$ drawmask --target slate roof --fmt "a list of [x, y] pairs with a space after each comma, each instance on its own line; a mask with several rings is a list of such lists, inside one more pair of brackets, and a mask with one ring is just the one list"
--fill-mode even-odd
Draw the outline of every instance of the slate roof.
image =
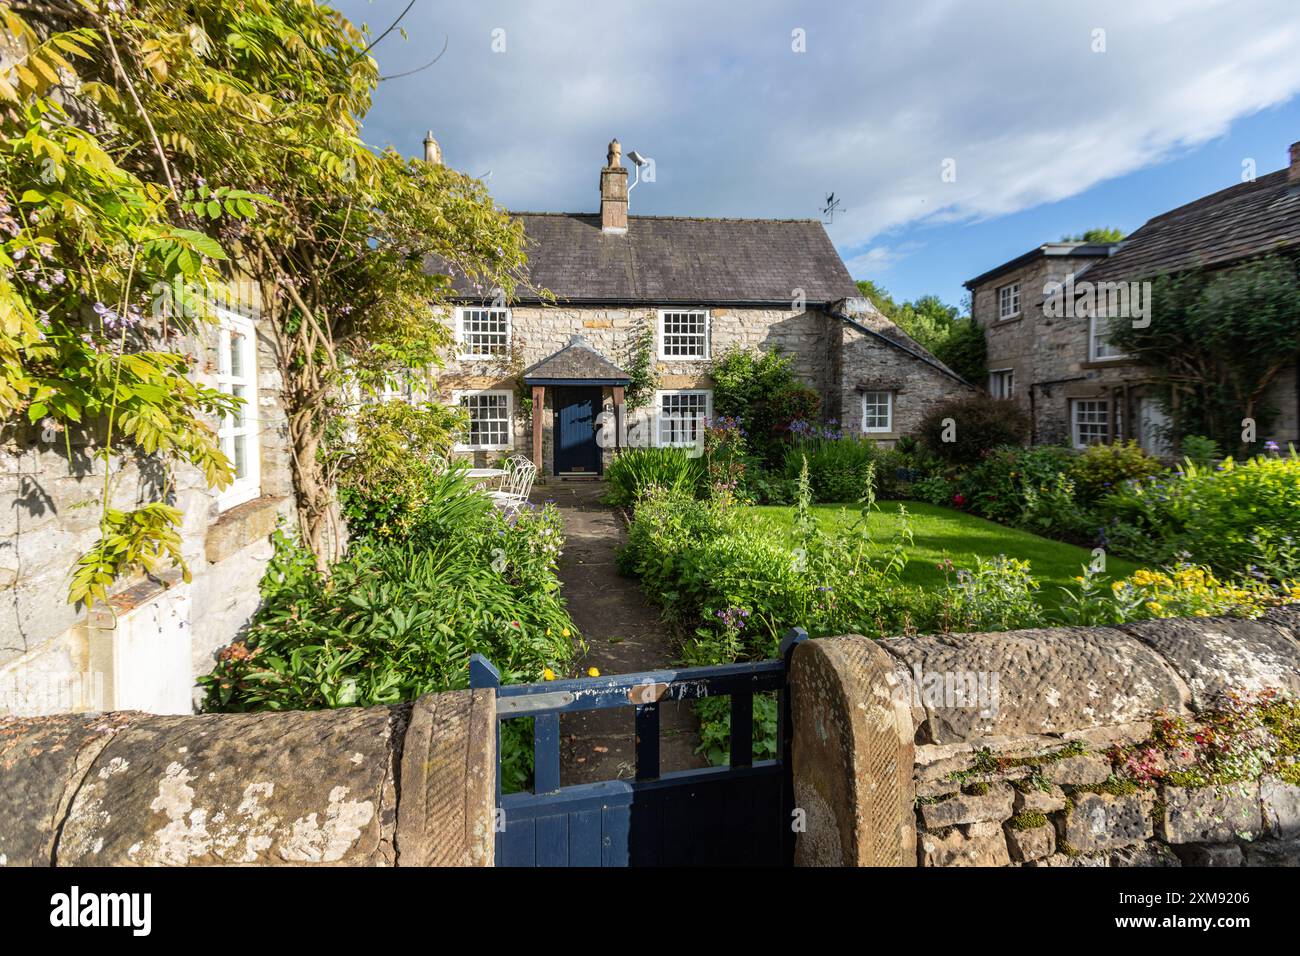
[[965, 282], [964, 287], [970, 290], [998, 276], [1016, 269], [1036, 259], [1046, 257], [1089, 258], [1104, 257], [1110, 254], [1116, 243], [1090, 243], [1070, 241], [1045, 243], [1013, 259], [1003, 263]]
[[[701, 305], [788, 304], [800, 288], [809, 304], [823, 304], [858, 295], [855, 284], [819, 221], [630, 216], [626, 234], [602, 233], [599, 214], [522, 212], [511, 214], [524, 223], [529, 276], [534, 286], [554, 293], [561, 302], [582, 303], [668, 305]], [[485, 294], [458, 279], [455, 290], [466, 299], [481, 299]], [[519, 300], [531, 301], [525, 292]]]
[[1222, 265], [1300, 243], [1300, 188], [1287, 183], [1288, 172], [1286, 168], [1227, 188], [1151, 219], [1127, 238], [1110, 258], [1097, 262], [1078, 275], [1093, 282], [1145, 279], [1198, 266]]
[[524, 379], [526, 384], [542, 384], [558, 380], [581, 380], [606, 384], [626, 384], [629, 380], [628, 374], [596, 350], [580, 334], [574, 334], [568, 345], [524, 370]]

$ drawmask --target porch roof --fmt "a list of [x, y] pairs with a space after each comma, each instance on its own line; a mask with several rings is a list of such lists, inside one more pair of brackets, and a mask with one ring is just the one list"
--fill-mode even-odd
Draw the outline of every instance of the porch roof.
[[627, 385], [631, 379], [628, 374], [596, 350], [579, 334], [574, 334], [568, 345], [524, 370], [524, 382], [529, 385], [551, 385], [574, 384], [603, 385]]

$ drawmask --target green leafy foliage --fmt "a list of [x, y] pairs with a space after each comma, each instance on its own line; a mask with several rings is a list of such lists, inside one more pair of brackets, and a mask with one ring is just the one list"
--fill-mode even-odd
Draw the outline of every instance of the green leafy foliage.
[[622, 507], [636, 506], [651, 488], [665, 489], [676, 495], [692, 496], [702, 489], [705, 465], [701, 457], [692, 457], [686, 449], [671, 447], [657, 448], [632, 448], [619, 450], [604, 473], [607, 487], [605, 502]]
[[1141, 448], [1136, 441], [1089, 445], [1072, 460], [1069, 472], [1076, 485], [1082, 499], [1085, 503], [1094, 501], [1126, 481], [1151, 477], [1165, 471], [1164, 466]]
[[804, 385], [793, 370], [791, 358], [778, 351], [762, 352], [733, 348], [720, 356], [712, 365], [714, 416], [735, 419], [745, 428], [751, 452], [768, 467], [779, 470], [783, 465], [786, 444], [790, 437], [790, 426], [796, 422], [817, 422], [820, 399], [816, 392]]
[[854, 435], [845, 435], [833, 425], [796, 427], [794, 440], [786, 454], [786, 475], [792, 477], [797, 475], [803, 462], [807, 462], [813, 499], [818, 502], [858, 502], [868, 491], [869, 485], [874, 479], [874, 468], [881, 455], [875, 441]]
[[975, 395], [948, 400], [933, 407], [925, 416], [918, 429], [919, 439], [929, 453], [950, 464], [971, 464], [979, 460], [985, 451], [1004, 445], [1022, 444], [1030, 433], [1030, 424], [1027, 414], [1013, 401]]
[[227, 711], [275, 710], [388, 704], [433, 692], [467, 686], [469, 655], [481, 652], [502, 670], [503, 680], [511, 683], [541, 680], [545, 669], [566, 670], [572, 659], [576, 631], [559, 598], [553, 572], [560, 541], [558, 518], [552, 510], [523, 515], [512, 522], [491, 508], [430, 548], [405, 544], [359, 544], [324, 577], [316, 570], [314, 557], [284, 533], [276, 533], [276, 555], [262, 581], [263, 602], [244, 639], [221, 651], [216, 668], [199, 682], [207, 689], [207, 709]]
[[1101, 501], [1101, 510], [1110, 523], [1106, 530], [1115, 549], [1154, 563], [1175, 564], [1183, 557], [1230, 577], [1254, 570], [1276, 581], [1300, 574], [1300, 461], [1293, 450], [1285, 456], [1257, 456], [1242, 463], [1229, 459], [1212, 468], [1186, 461], [1180, 472], [1126, 483]]
[[923, 296], [911, 302], [896, 303], [886, 290], [869, 280], [860, 280], [857, 284], [860, 293], [870, 299], [885, 317], [889, 319], [947, 366], [972, 383], [983, 383], [987, 377], [987, 345], [984, 330], [967, 316], [961, 316], [957, 307], [947, 305], [935, 295]]
[[1227, 269], [1213, 271], [1198, 269], [1156, 279], [1151, 292], [1149, 321], [1142, 323], [1114, 323], [1110, 338], [1124, 352], [1152, 371], [1177, 400], [1168, 403], [1176, 438], [1192, 433], [1209, 436], [1226, 449], [1242, 449], [1242, 419], [1253, 418], [1263, 438], [1277, 411], [1264, 403], [1264, 394], [1280, 373], [1300, 358], [1300, 272], [1294, 259], [1274, 254]]
[[[168, 333], [195, 332], [210, 316], [203, 299], [224, 285], [217, 266], [228, 258], [220, 241], [195, 226], [235, 227], [268, 205], [265, 195], [226, 186], [203, 187], [203, 195], [178, 196], [157, 177], [157, 165], [136, 163], [131, 153], [144, 139], [145, 120], [134, 105], [125, 108], [115, 89], [94, 79], [109, 58], [103, 30], [59, 18], [57, 26], [38, 18], [30, 26], [5, 2], [0, 10], [13, 56], [0, 76], [0, 257], [0, 415], [40, 426], [44, 436], [62, 435], [70, 450], [72, 430], [83, 434], [104, 471], [99, 540], [78, 560], [68, 599], [88, 604], [103, 600], [116, 579], [152, 566], [164, 552], [183, 568], [176, 534], [180, 513], [165, 503], [173, 484], [171, 470], [179, 463], [195, 466], [215, 488], [227, 484], [233, 475], [209, 421], [238, 411], [240, 400], [195, 383], [187, 357], [173, 350]], [[120, 445], [155, 460], [163, 475], [161, 500], [128, 512], [109, 507], [120, 478], [109, 465]], [[103, 107], [104, 115], [72, 105], [52, 87], [72, 88], [80, 80], [79, 94]], [[93, 4], [67, 10], [97, 20]]]

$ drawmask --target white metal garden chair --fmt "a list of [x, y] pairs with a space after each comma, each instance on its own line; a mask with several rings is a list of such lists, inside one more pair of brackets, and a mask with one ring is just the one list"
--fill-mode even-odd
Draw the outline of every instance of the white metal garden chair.
[[508, 511], [518, 510], [527, 502], [536, 474], [536, 467], [530, 459], [521, 455], [516, 455], [505, 461], [505, 474], [502, 476], [498, 490], [490, 494], [494, 505]]

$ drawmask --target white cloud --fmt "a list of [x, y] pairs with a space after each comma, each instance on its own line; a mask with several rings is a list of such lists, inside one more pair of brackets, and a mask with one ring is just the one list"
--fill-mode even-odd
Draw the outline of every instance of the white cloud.
[[[393, 73], [418, 65], [450, 37], [448, 52], [432, 70], [382, 84], [366, 128], [367, 140], [417, 154], [424, 129], [432, 127], [449, 162], [473, 174], [493, 170], [492, 188], [499, 201], [514, 209], [595, 210], [599, 167], [610, 137], [657, 160], [657, 180], [633, 193], [633, 213], [814, 217], [832, 189], [844, 202], [829, 232], [866, 269], [910, 253], [871, 240], [910, 223], [968, 220], [1001, 215], [1064, 198], [1223, 134], [1234, 119], [1288, 100], [1300, 91], [1300, 5], [1291, 0], [1167, 0], [1151, 4], [1122, 0], [1076, 5], [1036, 3], [885, 2], [795, 9], [767, 0], [724, 3], [674, 2], [593, 6], [588, 2], [533, 4], [484, 0], [451, 8], [418, 3], [406, 22], [410, 42], [389, 38], [376, 51], [383, 71]], [[339, 0], [343, 12], [381, 27], [405, 5], [405, 0]], [[789, 34], [796, 26], [807, 31], [807, 53], [792, 53]], [[506, 29], [507, 53], [491, 53], [491, 30]], [[1276, 157], [1258, 157], [1262, 171], [1282, 164], [1286, 143], [1278, 143]], [[941, 162], [956, 159], [957, 181], [941, 182]], [[1092, 52], [1093, 30], [1105, 29], [1106, 53]]]

